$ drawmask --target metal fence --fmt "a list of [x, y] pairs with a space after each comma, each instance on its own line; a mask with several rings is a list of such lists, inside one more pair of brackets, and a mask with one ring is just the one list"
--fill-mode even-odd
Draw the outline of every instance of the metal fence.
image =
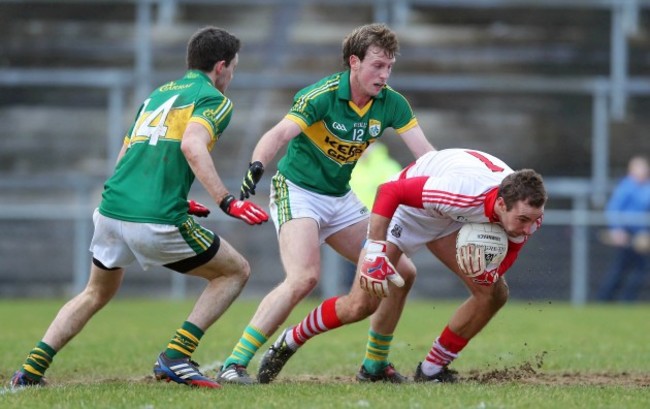
[[[88, 247], [92, 230], [91, 214], [97, 202], [97, 192], [102, 183], [98, 179], [79, 176], [60, 180], [56, 184], [57, 190], [74, 192], [68, 195], [68, 200], [48, 203], [21, 201], [17, 203], [0, 203], [0, 223], [31, 221], [67, 221], [74, 225], [69, 242], [73, 250], [73, 270], [69, 277], [71, 284], [70, 292], [77, 293], [85, 286], [90, 258]], [[590, 279], [595, 266], [592, 262], [589, 233], [590, 228], [607, 226], [607, 221], [603, 212], [590, 210], [591, 183], [584, 179], [550, 179], [546, 181], [549, 196], [553, 199], [568, 198], [571, 202], [571, 209], [558, 209], [548, 208], [545, 213], [544, 226], [564, 226], [570, 229], [568, 246], [570, 257], [566, 269], [571, 272], [569, 299], [575, 306], [588, 302]], [[342, 260], [327, 249], [323, 254], [323, 272], [320, 292], [327, 296], [339, 294], [347, 290], [344, 286]], [[252, 228], [244, 225], [239, 221], [228, 217], [217, 211], [211, 217], [211, 223], [218, 227], [221, 234], [232, 235], [237, 231], [247, 235], [247, 243], [260, 239], [261, 248], [274, 236], [261, 236]], [[26, 185], [24, 180], [9, 182], [0, 180], [0, 189], [6, 193], [9, 189], [34, 190], [54, 187], [50, 179], [33, 179]], [[172, 274], [168, 293], [174, 297], [186, 297], [188, 285], [182, 275]], [[269, 258], [275, 258], [273, 269], [280, 270], [277, 251], [268, 249], [262, 254], [254, 250], [248, 251], [250, 257], [267, 258], [264, 262], [256, 260], [257, 264], [269, 266]], [[48, 259], [21, 255], [23, 264], [28, 265], [28, 269], [40, 269], [47, 272]], [[634, 222], [650, 225], [650, 215], [640, 219], [634, 214]], [[199, 200], [210, 200], [197, 192]], [[543, 252], [539, 252], [540, 257], [550, 257]], [[275, 278], [281, 276], [281, 271], [276, 271]], [[266, 284], [275, 285], [272, 280]], [[2, 257], [11, 257], [7, 253]]]
[[[418, 0], [346, 0], [327, 2], [332, 6], [367, 5], [373, 8], [374, 19], [398, 26], [406, 21], [411, 7], [436, 7], [501, 8], [518, 7], [568, 9], [581, 8], [606, 10], [611, 14], [610, 37], [610, 72], [608, 76], [559, 77], [551, 78], [527, 75], [395, 75], [391, 77], [391, 85], [403, 91], [414, 90], [435, 93], [476, 93], [489, 94], [495, 92], [534, 95], [580, 95], [590, 97], [592, 102], [592, 171], [589, 179], [548, 179], [547, 184], [551, 197], [568, 199], [571, 205], [569, 209], [547, 209], [545, 225], [565, 226], [571, 230], [570, 239], [571, 302], [578, 305], [587, 302], [591, 264], [589, 228], [606, 225], [603, 213], [590, 209], [602, 206], [611, 185], [609, 171], [610, 121], [624, 117], [629, 98], [650, 95], [650, 77], [628, 77], [628, 37], [639, 29], [639, 10], [650, 8], [650, 0]], [[122, 121], [130, 90], [135, 101], [141, 99], [152, 84], [171, 78], [176, 74], [156, 71], [152, 63], [153, 44], [150, 33], [155, 24], [172, 24], [179, 4], [225, 4], [255, 7], [261, 5], [277, 7], [281, 12], [317, 2], [289, 0], [113, 0], [117, 4], [135, 8], [134, 66], [128, 69], [92, 69], [0, 68], [0, 88], [7, 89], [18, 87], [71, 87], [100, 89], [105, 91], [107, 112], [105, 138], [108, 167], [105, 174], [112, 172], [112, 158], [116, 157], [123, 130]], [[0, 189], [5, 195], [10, 192], [42, 192], [57, 186], [62, 191], [70, 192], [67, 200], [56, 203], [43, 204], [40, 200], [23, 199], [19, 202], [0, 201], [0, 223], [20, 223], [26, 221], [67, 221], [73, 224], [71, 243], [73, 258], [72, 291], [79, 291], [85, 283], [89, 262], [88, 248], [92, 226], [90, 217], [102, 179], [79, 176], [68, 176], [55, 182], [51, 178], [0, 176]], [[232, 87], [236, 89], [274, 90], [279, 89], [297, 89], [312, 81], [314, 76], [306, 72], [285, 76], [273, 69], [260, 72], [238, 72]], [[306, 52], [297, 47], [287, 47], [286, 21], [278, 20], [273, 45], [267, 52], [277, 60], [282, 60], [283, 53]], [[340, 279], [334, 274], [323, 274], [323, 292], [329, 294], [341, 292]], [[170, 284], [171, 295], [182, 296], [186, 293], [186, 282], [175, 275]], [[259, 135], [258, 129], [253, 129], [242, 141], [243, 146], [251, 146]], [[325, 252], [327, 270], [338, 271], [336, 258]], [[217, 214], [216, 221], [223, 227], [237, 222]], [[0, 3], [48, 3], [36, 0], [2, 0]], [[75, 3], [83, 0], [65, 0], [65, 3]], [[249, 150], [242, 149], [243, 154], [249, 155]], [[239, 181], [228, 181], [229, 186]], [[41, 259], [40, 265], [48, 263]], [[4, 259], [12, 254], [3, 254]]]

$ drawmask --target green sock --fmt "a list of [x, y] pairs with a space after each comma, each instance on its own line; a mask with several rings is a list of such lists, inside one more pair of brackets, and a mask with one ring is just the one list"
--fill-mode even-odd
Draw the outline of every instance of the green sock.
[[189, 357], [191, 357], [193, 353], [198, 346], [200, 340], [205, 332], [195, 325], [188, 321], [185, 321], [175, 334], [167, 346], [165, 353], [169, 358], [174, 359]]
[[394, 335], [381, 335], [371, 330], [369, 331], [367, 347], [365, 357], [363, 361], [363, 365], [368, 372], [373, 374], [377, 374], [383, 371], [384, 369], [389, 363], [387, 358], [390, 351], [390, 345]]
[[49, 367], [56, 353], [54, 349], [41, 340], [30, 352], [23, 365], [21, 370], [26, 376], [38, 382], [43, 377], [45, 372]]
[[252, 358], [258, 350], [269, 338], [257, 329], [249, 325], [244, 331], [239, 341], [234, 348], [230, 355], [226, 360], [223, 365], [224, 368], [232, 364], [238, 364], [247, 367]]

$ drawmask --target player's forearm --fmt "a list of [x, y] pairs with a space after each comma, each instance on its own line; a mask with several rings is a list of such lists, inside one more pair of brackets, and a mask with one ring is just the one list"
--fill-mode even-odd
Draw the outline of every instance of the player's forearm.
[[277, 139], [273, 134], [269, 131], [262, 136], [255, 148], [252, 155], [251, 163], [258, 161], [262, 163], [265, 167], [272, 161], [281, 147], [281, 145]]
[[229, 193], [227, 189], [218, 174], [208, 150], [206, 146], [203, 146], [199, 143], [193, 143], [183, 149], [185, 156], [196, 178], [204, 187], [216, 204], [220, 204], [224, 197]]
[[385, 241], [387, 236], [387, 230], [390, 223], [390, 219], [386, 217], [382, 216], [378, 214], [372, 213], [370, 217], [368, 232], [368, 239], [372, 240]]
[[431, 151], [434, 151], [435, 149], [431, 143], [427, 139], [419, 125], [402, 134], [402, 137], [405, 143], [416, 159]]
[[279, 150], [300, 133], [300, 127], [294, 122], [285, 118], [278, 123], [271, 129], [264, 134], [254, 149], [251, 162], [260, 161], [265, 167], [274, 158]]

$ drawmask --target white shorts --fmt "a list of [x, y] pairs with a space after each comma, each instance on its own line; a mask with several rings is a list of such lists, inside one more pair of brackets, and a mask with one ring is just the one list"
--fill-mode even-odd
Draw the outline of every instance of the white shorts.
[[349, 191], [346, 195], [338, 197], [319, 194], [302, 188], [288, 180], [278, 172], [273, 176], [270, 194], [270, 213], [278, 234], [282, 224], [292, 219], [305, 218], [311, 218], [317, 222], [319, 229], [319, 240], [322, 245], [328, 237], [339, 231], [360, 221], [368, 219], [369, 211], [353, 192]]
[[400, 205], [394, 215], [389, 225], [387, 236], [387, 240], [400, 248], [408, 257], [412, 257], [421, 247], [432, 241], [449, 235], [460, 229], [463, 223], [447, 218], [434, 218], [427, 214], [424, 210]]
[[180, 226], [161, 224], [129, 222], [110, 218], [103, 215], [96, 209], [93, 215], [93, 220], [95, 228], [90, 248], [94, 258], [107, 268], [125, 267], [137, 260], [144, 270], [155, 265], [162, 265], [180, 272], [185, 272], [206, 262], [217, 252], [220, 240], [214, 233], [196, 223], [191, 216]]

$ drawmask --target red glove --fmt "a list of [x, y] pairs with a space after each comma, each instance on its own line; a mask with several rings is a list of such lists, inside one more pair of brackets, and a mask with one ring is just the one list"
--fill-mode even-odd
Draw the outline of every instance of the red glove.
[[473, 277], [472, 281], [480, 285], [485, 286], [491, 286], [499, 280], [500, 276], [496, 269], [489, 271], [485, 271], [481, 274]]
[[227, 214], [233, 217], [243, 220], [250, 225], [262, 223], [268, 221], [268, 216], [262, 208], [253, 203], [248, 201], [238, 200], [237, 201], [233, 195], [228, 195], [220, 202], [220, 208]]
[[188, 214], [197, 216], [198, 217], [206, 217], [210, 214], [210, 210], [208, 208], [201, 204], [193, 200], [188, 200], [188, 204], [189, 206], [188, 210]]
[[388, 280], [400, 288], [404, 285], [404, 281], [391, 263], [386, 255], [386, 241], [380, 241], [368, 240], [367, 251], [361, 266], [359, 281], [361, 288], [372, 295], [379, 297], [387, 297], [389, 293]]

